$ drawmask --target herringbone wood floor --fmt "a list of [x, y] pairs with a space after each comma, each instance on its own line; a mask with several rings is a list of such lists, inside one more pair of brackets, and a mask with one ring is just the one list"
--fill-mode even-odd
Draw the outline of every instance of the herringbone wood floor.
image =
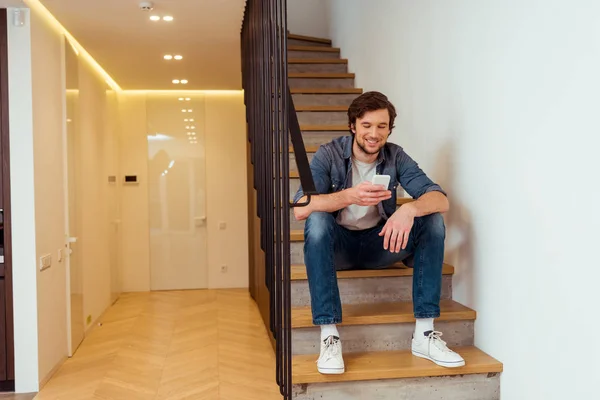
[[34, 400], [193, 400], [197, 399], [260, 400], [281, 399], [275, 380], [275, 357], [257, 308], [246, 290], [230, 290], [179, 291], [124, 294], [106, 313], [100, 326], [96, 327], [84, 341], [72, 359], [67, 360]]

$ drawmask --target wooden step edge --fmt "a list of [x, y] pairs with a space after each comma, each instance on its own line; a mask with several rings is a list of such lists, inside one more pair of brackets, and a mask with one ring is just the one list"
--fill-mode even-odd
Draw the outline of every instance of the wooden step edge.
[[363, 89], [361, 88], [290, 88], [291, 94], [363, 94]]
[[302, 35], [292, 34], [288, 33], [288, 39], [299, 40], [307, 41], [312, 42], [331, 45], [333, 40], [329, 39]]
[[446, 368], [438, 366], [431, 361], [413, 356], [410, 350], [357, 353], [344, 353], [345, 373], [338, 375], [323, 375], [318, 372], [316, 366], [317, 355], [297, 355], [292, 357], [292, 384], [363, 381], [385, 379], [392, 379], [446, 376], [501, 373], [503, 369], [502, 363], [474, 346], [452, 348], [465, 359], [465, 366], [457, 368]]
[[329, 47], [315, 46], [308, 46], [294, 45], [290, 45], [292, 46], [288, 46], [288, 51], [298, 51], [319, 52], [323, 52], [338, 53], [340, 52], [340, 48]]
[[[385, 269], [369, 270], [355, 270], [337, 271], [337, 278], [340, 279], [376, 278], [385, 277], [398, 277], [413, 276], [413, 268], [410, 268], [401, 263], [397, 263]], [[306, 266], [303, 264], [293, 264], [291, 267], [291, 281], [300, 281], [307, 280]], [[453, 275], [455, 271], [454, 265], [443, 263], [442, 275]]]
[[348, 131], [349, 129], [347, 125], [303, 125], [300, 127], [302, 132], [303, 131]]
[[[341, 326], [414, 323], [415, 321], [412, 302], [402, 301], [390, 303], [356, 304], [343, 304], [343, 318]], [[441, 321], [472, 321], [476, 319], [476, 312], [473, 310], [459, 303], [452, 300], [442, 300], [440, 303], [440, 317], [436, 318], [436, 322]], [[311, 306], [304, 306], [302, 307], [292, 307], [291, 326], [296, 329], [303, 328], [313, 328]]]
[[[305, 151], [308, 153], [314, 153], [318, 150], [320, 146], [318, 145], [305, 145]], [[289, 152], [292, 153], [294, 153], [294, 151], [293, 147], [290, 146], [289, 148]]]
[[338, 106], [326, 105], [322, 105], [320, 106], [296, 106], [295, 108], [296, 112], [347, 112], [348, 110], [348, 106]]
[[288, 58], [288, 64], [348, 64], [348, 59], [334, 58]]
[[288, 78], [305, 79], [355, 79], [355, 73], [330, 73], [324, 72], [326, 73], [312, 72], [293, 72], [288, 74]]

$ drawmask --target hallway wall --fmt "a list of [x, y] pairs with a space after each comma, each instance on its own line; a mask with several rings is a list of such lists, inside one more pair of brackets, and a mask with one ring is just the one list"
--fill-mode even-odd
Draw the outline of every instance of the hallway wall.
[[505, 364], [502, 376], [502, 400], [597, 398], [595, 379], [600, 373], [596, 360], [600, 355], [600, 349], [595, 342], [578, 352], [572, 347], [588, 333], [589, 318], [597, 315], [599, 271], [595, 251], [600, 225], [600, 213], [595, 204], [585, 207], [589, 200], [600, 196], [597, 180], [600, 123], [597, 108], [600, 85], [600, 26], [597, 22], [600, 6], [597, 1], [478, 1], [334, 0], [332, 11], [332, 38], [356, 76], [357, 87], [386, 92], [400, 113], [390, 140], [400, 144], [450, 193], [450, 211], [447, 216], [447, 261], [455, 264], [454, 298], [477, 311], [475, 344]]
[[[208, 242], [206, 258], [208, 269], [208, 288], [225, 288], [248, 287], [246, 177], [246, 150], [245, 110], [242, 91], [199, 92], [204, 98], [203, 104], [205, 120], [195, 122], [203, 125], [206, 132], [206, 172], [207, 232]], [[166, 95], [164, 92], [131, 92], [125, 91], [120, 94], [120, 109], [122, 132], [120, 149], [121, 155], [120, 162], [122, 174], [138, 174], [140, 184], [122, 187], [121, 208], [123, 242], [122, 240], [123, 291], [150, 291], [150, 261], [148, 175], [148, 134], [154, 133], [148, 125], [146, 100]], [[221, 264], [227, 264], [229, 271], [225, 274], [220, 272]], [[220, 230], [218, 225], [221, 221], [227, 224], [226, 230]], [[178, 93], [171, 93], [175, 98]], [[187, 92], [190, 96], [195, 92]]]
[[[10, 31], [9, 42], [11, 113], [11, 179], [13, 204], [16, 204], [13, 221], [15, 288], [15, 332], [16, 384], [18, 392], [33, 392], [67, 356], [67, 298], [68, 272], [64, 260], [58, 262], [58, 249], [64, 249], [66, 232], [65, 215], [65, 165], [64, 136], [66, 120], [65, 93], [64, 37], [57, 23], [36, 6], [28, 14], [31, 22], [22, 27], [15, 27], [9, 22]], [[85, 57], [79, 56], [79, 100], [80, 152], [84, 154], [80, 168], [79, 202], [82, 210], [77, 248], [81, 255], [84, 292], [83, 314], [94, 322], [111, 303], [111, 265], [109, 255], [109, 204], [107, 173], [116, 169], [115, 147], [111, 145], [106, 130], [110, 129], [113, 135], [118, 133], [117, 125], [106, 125], [107, 116], [116, 113], [107, 109], [107, 86], [103, 78]], [[42, 255], [52, 255], [52, 266], [44, 271], [39, 271], [39, 260]], [[18, 232], [34, 217], [35, 228], [27, 235]], [[18, 116], [15, 108], [31, 104], [31, 113], [27, 115], [27, 108], [20, 110]], [[37, 300], [35, 305], [22, 301], [20, 295]], [[25, 312], [36, 317], [35, 325], [31, 320], [25, 321]], [[32, 127], [13, 118], [31, 120]], [[30, 200], [34, 205], [34, 209], [24, 210]], [[32, 162], [32, 174], [25, 165]], [[35, 252], [24, 253], [33, 247]]]

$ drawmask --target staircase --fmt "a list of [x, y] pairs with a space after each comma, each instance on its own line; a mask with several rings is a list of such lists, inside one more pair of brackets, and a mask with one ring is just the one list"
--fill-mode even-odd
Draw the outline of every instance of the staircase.
[[[291, 220], [292, 306], [293, 398], [299, 400], [439, 399], [482, 400], [500, 399], [499, 375], [503, 367], [501, 363], [474, 347], [474, 323], [477, 312], [452, 300], [452, 278], [455, 267], [444, 264], [441, 315], [435, 322], [436, 329], [444, 333], [443, 339], [465, 358], [466, 366], [447, 370], [426, 360], [413, 357], [410, 351], [411, 339], [414, 323], [411, 299], [412, 289], [412, 270], [401, 265], [393, 265], [384, 270], [338, 271], [339, 288], [343, 306], [343, 324], [339, 327], [347, 372], [341, 375], [321, 375], [315, 366], [319, 351], [320, 329], [312, 325], [309, 291], [303, 256], [303, 221], [296, 221], [292, 215]], [[290, 87], [308, 154], [310, 160], [320, 145], [336, 137], [348, 134], [346, 110], [351, 101], [363, 91], [354, 87], [354, 74], [347, 73], [347, 60], [340, 59], [340, 50], [331, 46], [331, 40], [289, 34], [288, 39], [288, 66]], [[293, 152], [290, 148], [290, 198], [297, 192], [299, 181]], [[404, 196], [404, 191], [398, 191], [398, 206], [413, 200]]]

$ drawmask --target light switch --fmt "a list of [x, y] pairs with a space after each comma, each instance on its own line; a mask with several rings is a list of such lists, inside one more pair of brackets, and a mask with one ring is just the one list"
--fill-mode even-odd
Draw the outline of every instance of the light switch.
[[52, 256], [49, 254], [47, 254], [41, 257], [40, 258], [40, 271], [44, 270], [50, 267], [52, 263]]

